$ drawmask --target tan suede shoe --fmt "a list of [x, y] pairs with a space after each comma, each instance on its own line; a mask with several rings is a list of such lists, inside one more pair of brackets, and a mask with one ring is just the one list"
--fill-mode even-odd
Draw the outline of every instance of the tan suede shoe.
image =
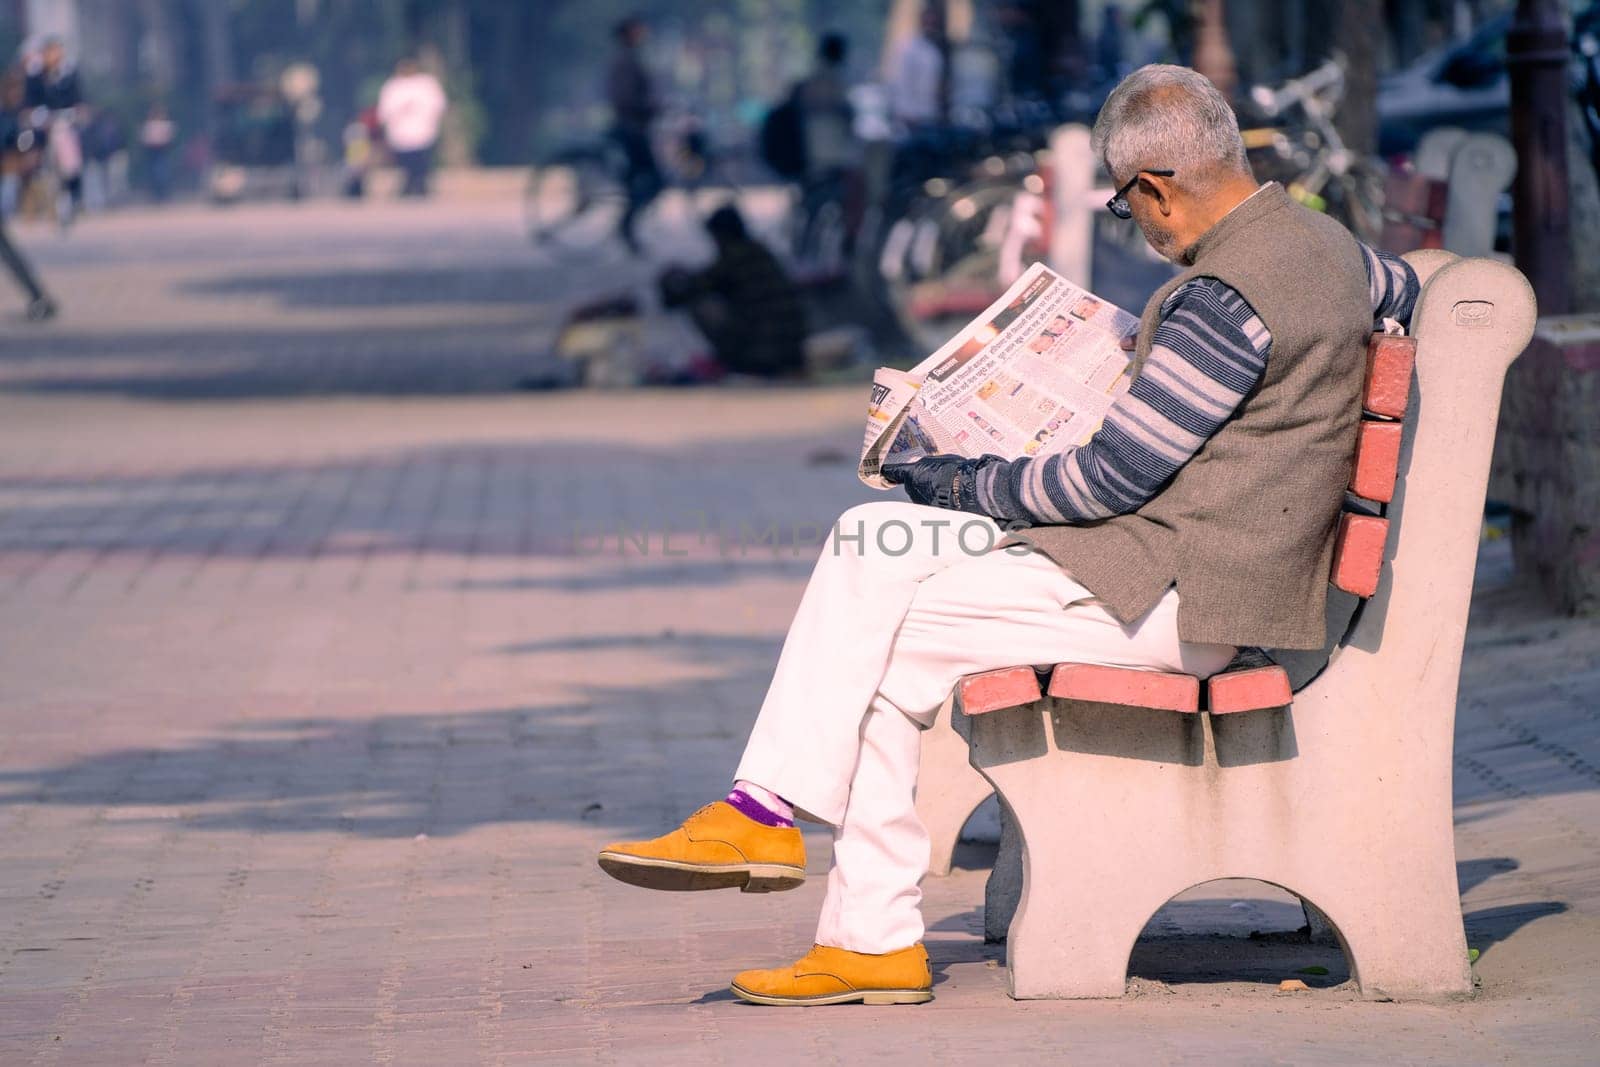
[[790, 968], [745, 971], [736, 976], [730, 988], [739, 997], [752, 1003], [780, 1006], [812, 1006], [859, 1002], [869, 1005], [917, 1004], [932, 1000], [932, 977], [926, 950], [921, 942], [904, 949], [881, 955], [858, 953], [819, 944]]
[[757, 893], [793, 889], [805, 880], [805, 851], [800, 831], [793, 827], [768, 827], [749, 818], [722, 800], [699, 809], [675, 831], [650, 841], [612, 844], [601, 851], [597, 860], [604, 871], [620, 881], [646, 888], [671, 891], [689, 891], [739, 887], [744, 892]]

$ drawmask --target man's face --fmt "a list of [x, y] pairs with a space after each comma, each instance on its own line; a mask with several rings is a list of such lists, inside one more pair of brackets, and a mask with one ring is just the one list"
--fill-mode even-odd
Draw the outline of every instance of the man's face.
[[1150, 246], [1162, 257], [1174, 263], [1179, 262], [1183, 248], [1177, 234], [1177, 212], [1181, 209], [1173, 197], [1166, 198], [1164, 212], [1162, 200], [1149, 186], [1144, 178], [1128, 194], [1128, 201], [1134, 219]]
[[57, 43], [52, 43], [43, 48], [42, 57], [43, 64], [46, 68], [53, 71], [60, 67], [64, 59], [64, 47]]

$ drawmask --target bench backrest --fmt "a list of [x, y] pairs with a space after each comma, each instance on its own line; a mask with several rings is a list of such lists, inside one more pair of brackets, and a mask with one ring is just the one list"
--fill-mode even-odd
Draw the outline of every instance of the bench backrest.
[[1337, 532], [1330, 581], [1336, 587], [1364, 599], [1376, 593], [1388, 536], [1388, 520], [1375, 512], [1393, 499], [1403, 433], [1402, 421], [1408, 406], [1417, 345], [1416, 338], [1378, 334], [1372, 336], [1368, 348], [1366, 373], [1362, 399], [1363, 413], [1348, 491], [1368, 504], [1365, 510], [1350, 510], [1342, 514]]
[[1393, 338], [1373, 344], [1366, 408], [1386, 420], [1404, 414], [1404, 422], [1369, 421], [1362, 426], [1368, 464], [1351, 478], [1369, 491], [1384, 479], [1389, 450], [1393, 449], [1395, 472], [1388, 501], [1366, 498], [1382, 505], [1382, 514], [1347, 514], [1341, 531], [1335, 585], [1370, 598], [1344, 640], [1341, 655], [1370, 654], [1426, 666], [1425, 686], [1444, 686], [1452, 709], [1475, 569], [1489, 466], [1505, 372], [1532, 337], [1537, 305], [1526, 279], [1511, 266], [1488, 259], [1463, 260], [1446, 251], [1421, 251], [1406, 255], [1424, 285], [1412, 319], [1414, 369], [1406, 375], [1411, 400], [1407, 406], [1397, 388], [1406, 347]]

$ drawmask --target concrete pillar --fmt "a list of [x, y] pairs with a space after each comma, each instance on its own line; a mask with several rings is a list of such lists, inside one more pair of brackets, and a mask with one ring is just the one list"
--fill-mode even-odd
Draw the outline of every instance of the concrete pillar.
[[1513, 547], [1518, 571], [1534, 576], [1557, 607], [1573, 614], [1600, 614], [1600, 314], [1543, 318], [1527, 351], [1511, 369], [1501, 410], [1490, 496], [1508, 503], [1514, 508]]
[[1566, 116], [1568, 64], [1567, 31], [1557, 0], [1519, 0], [1517, 13], [1507, 37], [1507, 63], [1510, 71], [1512, 139], [1520, 165], [1514, 191], [1515, 253], [1517, 264], [1534, 288], [1542, 315], [1560, 315], [1570, 311], [1568, 256], [1568, 198]]

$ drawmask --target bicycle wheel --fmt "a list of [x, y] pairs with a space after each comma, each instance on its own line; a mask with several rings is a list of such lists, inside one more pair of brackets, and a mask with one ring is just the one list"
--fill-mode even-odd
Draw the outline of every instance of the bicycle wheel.
[[621, 167], [610, 149], [597, 147], [564, 152], [532, 169], [524, 193], [524, 219], [530, 241], [539, 246], [554, 246], [571, 249], [594, 247], [613, 236], [628, 200], [619, 177]]
[[1334, 194], [1331, 198], [1330, 213], [1340, 220], [1364, 243], [1376, 247], [1382, 236], [1384, 221], [1383, 211], [1385, 199], [1384, 165], [1378, 160], [1359, 160], [1329, 185]]
[[1036, 235], [1019, 207], [1031, 191], [1023, 183], [1005, 178], [975, 182], [919, 202], [894, 226], [880, 262], [887, 302], [902, 331], [919, 347], [930, 351], [942, 344], [976, 314], [998, 298], [1020, 270], [1042, 255], [1047, 237], [1040, 228]]
[[818, 182], [801, 190], [788, 216], [790, 250], [798, 268], [810, 274], [827, 277], [842, 277], [849, 273], [854, 237], [847, 200], [848, 193], [844, 178]]

